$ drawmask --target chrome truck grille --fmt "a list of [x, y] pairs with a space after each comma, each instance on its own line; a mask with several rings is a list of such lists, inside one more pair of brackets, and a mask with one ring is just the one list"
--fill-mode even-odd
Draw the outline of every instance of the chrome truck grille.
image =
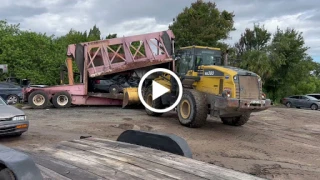
[[234, 79], [234, 81], [236, 85], [236, 97], [240, 99], [261, 99], [262, 89], [262, 84], [258, 81], [258, 77], [256, 76], [243, 76], [239, 75], [235, 81]]

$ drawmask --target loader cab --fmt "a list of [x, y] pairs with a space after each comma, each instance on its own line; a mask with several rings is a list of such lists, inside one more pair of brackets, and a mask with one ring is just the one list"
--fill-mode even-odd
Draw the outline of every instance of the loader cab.
[[222, 53], [220, 49], [221, 48], [214, 48], [198, 46], [192, 46], [188, 47], [184, 47], [177, 50], [175, 57], [176, 63], [175, 61], [176, 67], [176, 71], [178, 75], [184, 75], [190, 70], [197, 72], [198, 68], [198, 66], [205, 65], [216, 65], [220, 66], [223, 65], [222, 58]]

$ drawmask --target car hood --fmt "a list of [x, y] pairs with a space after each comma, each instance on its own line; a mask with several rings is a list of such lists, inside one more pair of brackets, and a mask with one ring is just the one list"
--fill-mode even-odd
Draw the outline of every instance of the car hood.
[[14, 116], [21, 115], [25, 115], [25, 113], [19, 109], [13, 106], [9, 105], [0, 105], [0, 119], [3, 118], [10, 118]]

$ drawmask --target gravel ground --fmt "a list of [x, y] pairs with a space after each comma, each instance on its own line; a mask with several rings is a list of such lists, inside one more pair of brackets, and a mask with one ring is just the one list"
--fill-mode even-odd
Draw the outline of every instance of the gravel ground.
[[1, 144], [16, 148], [31, 149], [42, 146], [50, 146], [64, 140], [79, 139], [80, 135], [91, 135], [97, 137], [106, 138], [115, 140], [120, 133], [127, 129], [137, 129], [171, 133], [175, 134], [182, 137], [187, 141], [191, 148], [195, 159], [205, 161], [213, 164], [270, 179], [320, 179], [320, 111], [314, 111], [302, 109], [271, 108], [265, 111], [253, 114], [249, 122], [241, 127], [235, 127], [223, 125], [219, 119], [209, 118], [207, 124], [203, 128], [195, 129], [187, 128], [180, 125], [176, 118], [175, 113], [169, 113], [165, 114], [161, 117], [150, 117], [145, 114], [144, 110], [138, 109], [122, 109], [118, 107], [73, 107], [75, 108], [61, 109], [35, 110], [30, 109], [25, 111], [30, 121], [30, 127], [29, 131], [18, 138], [4, 138], [0, 139]]

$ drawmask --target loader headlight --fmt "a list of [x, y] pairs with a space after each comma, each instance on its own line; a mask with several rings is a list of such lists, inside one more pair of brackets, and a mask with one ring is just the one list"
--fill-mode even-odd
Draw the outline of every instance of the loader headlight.
[[26, 116], [25, 115], [23, 116], [16, 116], [11, 119], [14, 121], [21, 121], [26, 120]]
[[231, 97], [231, 91], [227, 90], [226, 90], [222, 92], [222, 97], [228, 98]]

